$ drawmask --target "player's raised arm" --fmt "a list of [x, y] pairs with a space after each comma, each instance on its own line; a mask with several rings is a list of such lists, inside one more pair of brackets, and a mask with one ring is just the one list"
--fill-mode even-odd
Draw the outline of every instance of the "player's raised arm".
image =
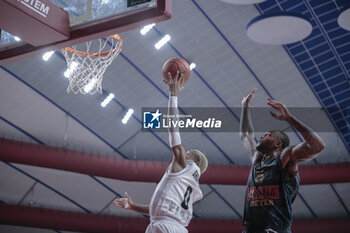
[[[186, 153], [185, 149], [181, 146], [181, 140], [178, 127], [173, 127], [173, 124], [170, 124], [169, 131], [169, 139], [170, 145], [172, 149], [173, 155], [174, 156], [171, 168], [172, 172], [177, 172], [181, 170], [186, 167]], [[180, 84], [183, 78], [184, 73], [179, 74], [179, 70], [174, 78], [168, 72], [168, 78], [163, 80], [167, 84], [169, 88], [169, 92], [168, 115], [171, 116], [171, 121], [178, 122], [178, 101], [177, 96], [183, 89]]]
[[251, 101], [254, 97], [254, 93], [256, 92], [256, 88], [254, 88], [251, 93], [247, 96], [243, 98], [242, 103], [241, 119], [240, 124], [240, 136], [241, 140], [249, 158], [252, 162], [253, 163], [255, 162], [260, 153], [256, 151], [256, 144], [254, 140], [254, 135], [253, 126], [251, 120], [249, 108], [249, 105]]
[[142, 214], [146, 214], [149, 215], [149, 205], [143, 205], [134, 203], [134, 202], [127, 192], [125, 192], [124, 196], [126, 197], [122, 198], [115, 199], [113, 203], [118, 207], [123, 208], [129, 210], [133, 210]]
[[321, 137], [315, 132], [303, 123], [297, 119], [290, 113], [285, 105], [277, 101], [268, 98], [267, 104], [278, 112], [269, 112], [273, 117], [278, 120], [286, 121], [294, 127], [300, 132], [304, 139], [304, 141], [293, 147], [290, 154], [283, 154], [282, 161], [282, 166], [288, 163], [294, 163], [294, 166], [290, 166], [287, 168], [293, 170], [290, 172], [295, 172], [297, 169], [297, 163], [310, 160], [315, 158], [325, 147], [325, 143]]

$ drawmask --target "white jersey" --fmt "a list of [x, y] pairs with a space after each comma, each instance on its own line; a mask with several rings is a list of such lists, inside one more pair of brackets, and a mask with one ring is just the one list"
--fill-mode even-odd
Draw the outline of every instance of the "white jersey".
[[160, 217], [164, 217], [176, 220], [179, 223], [185, 227], [188, 225], [192, 217], [193, 209], [193, 203], [203, 198], [202, 192], [201, 192], [198, 181], [200, 174], [200, 168], [191, 160], [186, 160], [186, 167], [178, 173], [172, 173], [169, 166], [162, 179], [157, 186], [155, 191], [153, 194], [150, 205], [150, 212], [151, 220], [155, 221]]

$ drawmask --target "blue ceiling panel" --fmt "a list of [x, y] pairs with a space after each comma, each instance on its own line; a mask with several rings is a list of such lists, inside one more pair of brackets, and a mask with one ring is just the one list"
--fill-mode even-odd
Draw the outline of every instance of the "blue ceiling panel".
[[[349, 120], [347, 117], [350, 113], [350, 32], [343, 29], [338, 25], [337, 20], [339, 13], [349, 1], [336, 0], [332, 1], [320, 0], [301, 0], [287, 1], [267, 0], [266, 2], [256, 5], [260, 12], [264, 14], [279, 11], [295, 12], [303, 15], [309, 19], [313, 26], [313, 31], [307, 38], [300, 42], [292, 44], [286, 45], [285, 48], [298, 68], [302, 75], [321, 104], [328, 113], [329, 118], [335, 127], [344, 144], [350, 152]], [[347, 114], [344, 114], [344, 109]]]
[[310, 58], [308, 54], [305, 52], [301, 54], [295, 57], [295, 58], [298, 62], [302, 62], [305, 61], [305, 60]]
[[335, 120], [336, 121], [340, 120], [344, 117], [343, 116], [341, 112], [338, 112], [332, 115], [332, 116]]
[[335, 100], [334, 102], [333, 98], [329, 98], [325, 100], [324, 99], [324, 104], [329, 106], [335, 104]]
[[294, 55], [298, 54], [304, 51], [304, 49], [303, 45], [300, 45], [296, 46], [297, 47], [291, 49], [290, 52]]
[[325, 51], [330, 49], [328, 45], [329, 44], [324, 43], [326, 44], [321, 44], [310, 50], [310, 55], [315, 56]]
[[315, 85], [323, 81], [320, 75], [317, 75], [317, 76], [310, 78], [309, 77], [309, 82], [314, 85]]
[[[326, 81], [327, 83], [330, 87], [335, 86], [335, 85], [340, 83], [346, 81], [346, 79], [344, 75], [340, 74], [341, 75], [337, 75], [337, 76], [330, 79]], [[338, 69], [340, 69], [339, 67]]]
[[327, 85], [326, 87], [325, 83], [320, 83], [322, 84], [319, 84], [314, 87], [316, 91], [321, 91], [327, 89]]
[[276, 6], [276, 4], [272, 1], [266, 1], [260, 4], [259, 5], [260, 9], [264, 11], [269, 8], [270, 8], [274, 6]]
[[312, 37], [308, 37], [306, 40], [310, 39], [308, 38], [312, 38], [312, 39], [304, 43], [307, 48], [308, 46], [308, 48], [322, 44], [324, 41], [324, 39], [322, 35], [318, 34], [316, 38], [316, 36]]
[[320, 16], [319, 19], [322, 23], [326, 23], [327, 22], [331, 20], [329, 19], [332, 19], [337, 18], [339, 14], [337, 10], [335, 9], [331, 11], [330, 11], [325, 15], [324, 16]]
[[342, 45], [343, 44], [344, 44], [350, 41], [350, 34], [348, 35], [346, 35], [341, 37], [337, 39], [332, 40], [334, 45], [335, 46], [337, 47]]
[[306, 70], [313, 67], [313, 62], [310, 60], [302, 64], [301, 65], [302, 69], [305, 69]]
[[333, 8], [334, 7], [334, 3], [332, 2], [330, 2], [326, 4], [318, 8], [317, 8], [314, 10], [317, 15], [323, 14], [329, 11], [329, 9]]
[[336, 20], [330, 22], [329, 23], [323, 24], [324, 29], [328, 31], [332, 30], [333, 29], [337, 29], [335, 28], [339, 29], [339, 26]]
[[334, 93], [338, 93], [346, 90], [349, 90], [349, 86], [348, 82], [344, 83], [340, 84], [342, 85], [338, 85], [334, 87], [331, 87], [331, 91]]
[[345, 61], [350, 61], [350, 53], [343, 55], [341, 55], [342, 60]]
[[350, 40], [349, 42], [343, 45], [337, 47], [336, 49], [339, 54], [343, 54], [347, 52], [348, 52], [348, 47], [350, 44]]
[[312, 68], [312, 69], [306, 71], [305, 74], [308, 74], [306, 75], [310, 77], [311, 76], [313, 76], [318, 73], [318, 70], [316, 68]]
[[348, 136], [345, 137], [345, 138], [350, 141], [350, 135]]
[[314, 61], [318, 64], [323, 62], [324, 61], [328, 60], [333, 57], [333, 55], [332, 51], [328, 50], [328, 51], [322, 53], [322, 55], [318, 54], [319, 55], [314, 56]]
[[334, 31], [334, 29], [332, 30], [328, 30], [328, 34], [331, 39], [341, 36], [344, 34], [344, 30], [340, 28], [336, 28]]
[[319, 97], [322, 99], [323, 99], [327, 98], [331, 96], [331, 93], [327, 90], [324, 91], [319, 93]]
[[[348, 99], [344, 101], [341, 101], [339, 105], [340, 105], [341, 108], [346, 108], [350, 106], [350, 99]], [[345, 122], [348, 126], [349, 123], [346, 123], [344, 120], [344, 124]]]
[[[342, 73], [342, 69], [341, 71], [340, 67], [329, 67], [331, 68], [327, 71], [323, 72], [323, 75], [325, 79], [330, 79], [336, 76], [337, 75]], [[340, 81], [342, 81], [341, 79]]]
[[331, 67], [336, 66], [338, 63], [336, 59], [334, 58], [333, 58], [329, 61], [325, 62], [325, 63], [318, 66], [320, 71], [323, 72], [328, 70], [330, 66]]
[[302, 12], [307, 11], [307, 9], [304, 5], [300, 5], [296, 7], [292, 7], [294, 8], [290, 10], [293, 12]]

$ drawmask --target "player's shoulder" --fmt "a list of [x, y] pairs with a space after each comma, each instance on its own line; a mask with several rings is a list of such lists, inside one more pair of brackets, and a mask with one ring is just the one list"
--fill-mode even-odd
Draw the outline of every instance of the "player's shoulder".
[[291, 153], [292, 152], [294, 147], [295, 147], [295, 145], [292, 145], [288, 146], [282, 150], [282, 151], [281, 155]]
[[293, 149], [295, 146], [296, 145], [292, 145], [290, 146], [289, 146], [283, 149], [279, 158], [282, 166], [284, 169], [289, 162], [290, 162], [292, 155]]
[[186, 176], [194, 177], [197, 182], [198, 180], [200, 175], [200, 171], [198, 166], [196, 165], [194, 161], [190, 160], [186, 160], [186, 167], [184, 169], [184, 173], [182, 173]]

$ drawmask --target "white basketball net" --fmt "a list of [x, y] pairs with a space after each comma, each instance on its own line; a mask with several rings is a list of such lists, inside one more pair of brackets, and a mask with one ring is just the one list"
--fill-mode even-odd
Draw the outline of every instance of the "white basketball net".
[[[67, 63], [67, 69], [64, 75], [69, 79], [69, 85], [67, 89], [67, 94], [71, 91], [75, 94], [79, 93], [86, 94], [94, 94], [97, 92], [102, 93], [102, 87], [101, 87], [103, 75], [107, 68], [122, 50], [122, 41], [118, 34], [109, 37], [87, 42], [84, 44], [76, 45], [71, 48], [68, 47], [62, 50]], [[78, 45], [80, 50], [76, 50]]]

